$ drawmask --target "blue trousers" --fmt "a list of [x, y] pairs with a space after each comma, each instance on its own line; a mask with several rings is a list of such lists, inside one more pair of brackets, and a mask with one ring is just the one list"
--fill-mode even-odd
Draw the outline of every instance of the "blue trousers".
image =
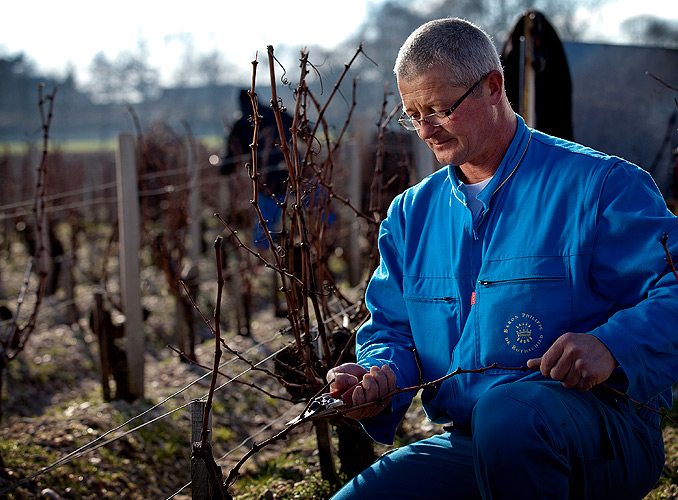
[[653, 488], [661, 473], [664, 463], [663, 441], [658, 416], [642, 409], [636, 414], [626, 401], [617, 401], [604, 389], [580, 393], [552, 381], [527, 381], [498, 386], [487, 392], [478, 402], [473, 410], [471, 428], [466, 431], [454, 430], [414, 443], [384, 455], [369, 468], [350, 481], [334, 496], [333, 500], [361, 499], [378, 500], [417, 499], [436, 500], [507, 499], [640, 500]]
[[[258, 198], [258, 204], [267, 228], [272, 235], [274, 242], [278, 239], [277, 233], [280, 229], [281, 209], [273, 198], [267, 195], [260, 195]], [[269, 246], [266, 234], [258, 219], [256, 219], [254, 229], [254, 243], [257, 249], [268, 249]]]

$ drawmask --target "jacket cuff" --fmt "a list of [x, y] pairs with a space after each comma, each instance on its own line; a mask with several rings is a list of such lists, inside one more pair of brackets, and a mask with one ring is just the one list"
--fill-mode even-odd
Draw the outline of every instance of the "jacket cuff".
[[[407, 411], [409, 404], [401, 405], [397, 409], [392, 406], [381, 414], [375, 417], [361, 420], [360, 423], [363, 428], [370, 438], [379, 443], [385, 445], [393, 445], [396, 432]], [[394, 400], [402, 395], [403, 394], [394, 396]], [[393, 404], [397, 403], [394, 401]]]

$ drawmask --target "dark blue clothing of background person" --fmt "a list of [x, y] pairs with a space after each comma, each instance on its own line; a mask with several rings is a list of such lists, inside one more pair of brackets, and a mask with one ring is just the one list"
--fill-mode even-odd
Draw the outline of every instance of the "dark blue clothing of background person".
[[[280, 144], [280, 138], [274, 112], [269, 107], [259, 106], [258, 111], [260, 117], [257, 146], [257, 162], [260, 186], [258, 204], [268, 228], [273, 235], [279, 223], [280, 213], [278, 202], [284, 200], [288, 175], [288, 170]], [[227, 142], [227, 151], [220, 164], [219, 168], [222, 175], [229, 175], [246, 163], [251, 164], [252, 145], [254, 134], [254, 112], [248, 91], [243, 89], [239, 95], [241, 115], [232, 126]], [[258, 220], [255, 225], [254, 244], [260, 248], [268, 248], [268, 243]], [[288, 113], [282, 112], [281, 116], [287, 142], [291, 139], [292, 118]]]

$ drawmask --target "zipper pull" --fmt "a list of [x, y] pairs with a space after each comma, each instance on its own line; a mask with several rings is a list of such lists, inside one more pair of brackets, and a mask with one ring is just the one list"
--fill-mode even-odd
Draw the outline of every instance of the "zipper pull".
[[480, 225], [489, 209], [484, 209], [479, 215], [477, 219], [473, 223], [473, 232], [474, 240], [478, 241], [478, 231], [477, 229]]

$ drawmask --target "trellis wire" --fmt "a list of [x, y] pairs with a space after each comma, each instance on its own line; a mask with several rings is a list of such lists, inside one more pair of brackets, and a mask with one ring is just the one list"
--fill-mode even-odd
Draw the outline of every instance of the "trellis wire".
[[[287, 410], [281, 415], [272, 421], [268, 423], [256, 432], [247, 437], [238, 445], [230, 450], [216, 461], [217, 462], [223, 461], [226, 458], [231, 454], [244, 446], [249, 441], [255, 438], [270, 428], [275, 424], [288, 417], [292, 410], [298, 411], [299, 405], [294, 405]], [[186, 488], [192, 484], [192, 480], [187, 483], [165, 500], [170, 500], [180, 493]]]
[[[184, 404], [119, 435], [99, 443], [107, 436], [117, 431], [166, 403], [203, 379], [211, 375], [212, 369], [204, 374], [167, 398], [128, 420], [122, 424], [106, 432], [94, 440], [75, 450], [37, 472], [1, 490], [0, 495], [8, 492], [42, 475], [98, 449], [137, 431], [174, 413], [190, 405], [191, 401]], [[215, 389], [220, 390], [255, 368], [269, 360], [292, 345], [287, 344], [257, 363], [243, 371]], [[276, 335], [246, 350], [243, 355], [282, 336], [283, 332], [278, 332]], [[240, 359], [236, 356], [230, 359], [219, 366], [220, 369]], [[205, 399], [208, 395], [203, 395], [200, 400]]]
[[[60, 193], [55, 193], [45, 196], [45, 202], [49, 202], [58, 201], [70, 197], [85, 194], [89, 194], [110, 189], [114, 189], [117, 185], [117, 181], [113, 181], [94, 186], [86, 187]], [[14, 202], [4, 205], [0, 205], [0, 220], [11, 218], [17, 214], [22, 215], [31, 211], [35, 200], [32, 198], [28, 200]], [[187, 170], [184, 167], [171, 170], [147, 173], [140, 176], [138, 180], [152, 180], [161, 177], [183, 174], [187, 174]], [[248, 154], [226, 160], [229, 163], [244, 162], [250, 158]], [[22, 208], [28, 209], [21, 212], [16, 212], [8, 216], [6, 213], [8, 210]], [[199, 166], [199, 171], [216, 168], [212, 164]], [[203, 185], [207, 183], [212, 183], [213, 179], [203, 179], [198, 185]], [[117, 200], [113, 196], [112, 200]], [[57, 209], [62, 207], [53, 207]]]

